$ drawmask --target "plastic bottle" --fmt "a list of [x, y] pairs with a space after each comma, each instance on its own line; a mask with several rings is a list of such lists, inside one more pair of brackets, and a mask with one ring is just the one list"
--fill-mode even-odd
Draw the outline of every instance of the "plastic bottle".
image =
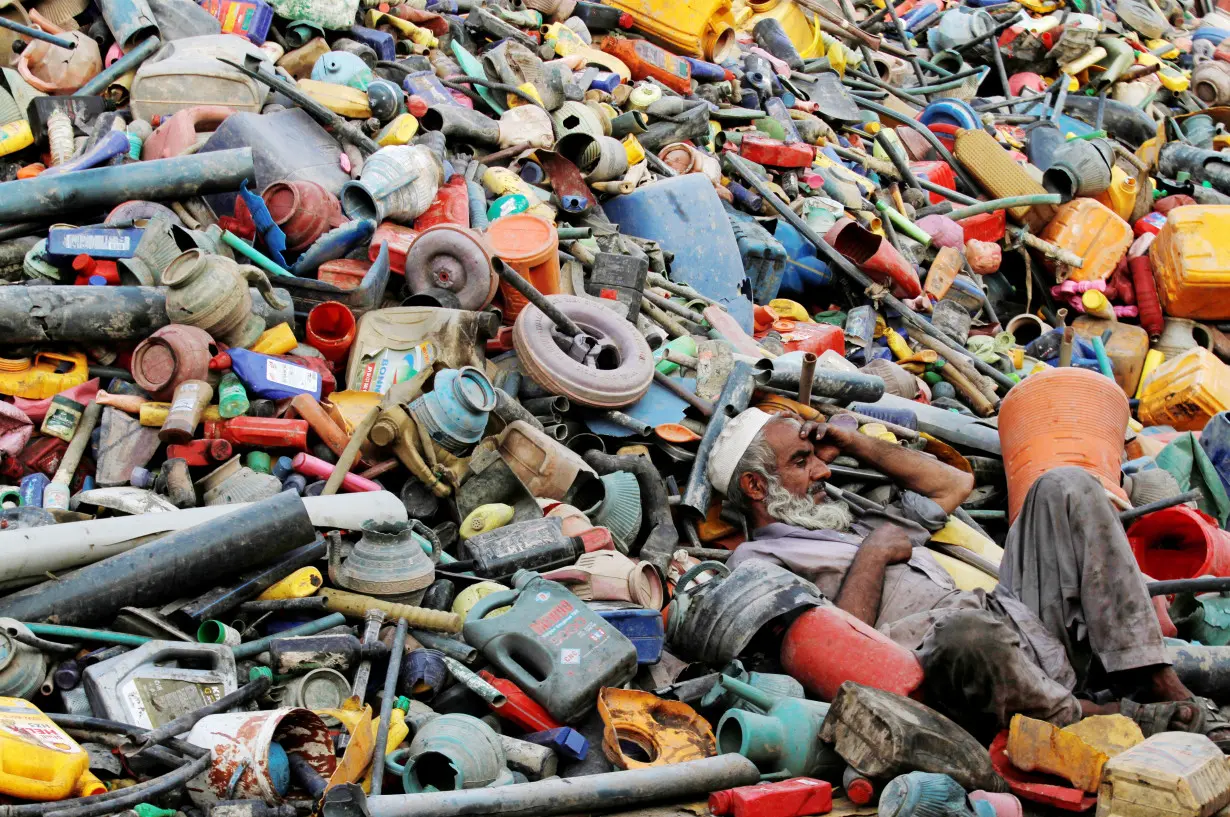
[[159, 439], [164, 442], [185, 443], [192, 439], [196, 429], [200, 423], [205, 406], [209, 404], [213, 396], [213, 389], [208, 382], [200, 380], [189, 380], [183, 382], [176, 388], [169, 412], [159, 432]]
[[62, 800], [72, 795], [83, 775], [88, 774], [89, 756], [80, 746], [34, 705], [20, 698], [0, 698], [0, 793], [33, 801]]
[[632, 40], [616, 37], [606, 37], [602, 46], [603, 51], [622, 60], [628, 67], [634, 80], [655, 79], [667, 87], [681, 94], [686, 95], [691, 93], [691, 67], [685, 60], [650, 43], [642, 40]]
[[708, 803], [710, 812], [717, 817], [802, 817], [827, 813], [832, 810], [832, 785], [827, 782], [804, 777], [781, 782], [741, 787], [711, 793]]
[[44, 473], [34, 473], [22, 477], [19, 486], [22, 506], [42, 507], [44, 490], [51, 481]]
[[253, 395], [275, 400], [293, 397], [298, 394], [307, 393], [319, 400], [322, 395], [322, 380], [320, 374], [307, 367], [270, 356], [236, 348], [229, 351], [234, 372]]
[[243, 445], [261, 448], [292, 448], [306, 451], [309, 425], [306, 420], [265, 417], [240, 416], [226, 421], [205, 421], [205, 437], [225, 439], [235, 445]]
[[245, 388], [237, 375], [233, 372], [227, 372], [222, 378], [219, 387], [219, 414], [225, 419], [230, 419], [246, 413], [250, 406]]

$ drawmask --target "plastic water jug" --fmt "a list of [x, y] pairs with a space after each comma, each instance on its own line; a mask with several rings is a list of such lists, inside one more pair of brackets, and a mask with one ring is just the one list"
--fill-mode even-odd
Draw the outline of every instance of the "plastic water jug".
[[[529, 571], [519, 571], [514, 577], [514, 590], [494, 593], [480, 600], [468, 613], [463, 632], [466, 641], [480, 650], [487, 659], [559, 721], [575, 722], [594, 705], [601, 687], [620, 686], [636, 675], [638, 654], [632, 642], [565, 587]], [[511, 609], [497, 617], [485, 618], [489, 612], [512, 604]]]

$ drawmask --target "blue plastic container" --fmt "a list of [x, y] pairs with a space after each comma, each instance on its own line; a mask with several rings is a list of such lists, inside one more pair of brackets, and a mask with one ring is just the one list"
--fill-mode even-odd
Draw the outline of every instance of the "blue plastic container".
[[818, 287], [828, 286], [832, 280], [832, 273], [827, 264], [817, 257], [815, 247], [809, 242], [792, 226], [783, 220], [778, 220], [773, 236], [778, 240], [788, 256], [787, 261], [781, 280], [778, 296], [800, 300], [805, 300], [810, 291]]
[[37, 472], [25, 476], [20, 480], [19, 489], [22, 506], [37, 507], [42, 507], [44, 490], [51, 480], [42, 472]]
[[421, 71], [406, 75], [403, 81], [403, 87], [409, 95], [420, 97], [426, 101], [429, 106], [442, 105], [458, 106], [457, 102], [448, 92], [433, 73], [428, 71]]
[[313, 370], [282, 359], [239, 348], [234, 348], [228, 351], [232, 361], [232, 369], [247, 389], [250, 395], [275, 400], [291, 398], [299, 394], [309, 394], [319, 401], [322, 391], [321, 376]]
[[752, 333], [752, 302], [737, 241], [721, 202], [708, 179], [701, 174], [686, 174], [644, 185], [630, 194], [614, 197], [603, 205], [606, 215], [626, 234], [657, 241], [666, 250], [674, 254], [671, 269], [672, 280], [692, 286], [702, 294], [722, 304], [745, 331]]
[[749, 215], [727, 205], [727, 213], [734, 232], [746, 275], [751, 284], [754, 302], [764, 304], [777, 297], [788, 256], [784, 248], [762, 224]]
[[663, 619], [660, 611], [648, 609], [598, 610], [599, 615], [613, 626], [632, 642], [636, 649], [638, 664], [654, 664], [659, 660], [663, 649], [664, 633]]
[[380, 60], [392, 61], [396, 59], [395, 39], [391, 33], [355, 25], [351, 27], [349, 32], [352, 39], [367, 45], [375, 51]]
[[1200, 435], [1200, 444], [1213, 464], [1228, 492], [1230, 492], [1230, 412], [1220, 412], [1212, 417], [1206, 424]]

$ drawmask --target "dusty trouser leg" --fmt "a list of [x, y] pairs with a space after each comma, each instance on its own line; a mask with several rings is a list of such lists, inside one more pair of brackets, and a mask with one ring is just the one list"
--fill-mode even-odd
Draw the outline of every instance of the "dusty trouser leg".
[[1066, 687], [1052, 679], [1022, 651], [1018, 632], [1000, 616], [988, 610], [956, 610], [936, 622], [916, 652], [924, 670], [926, 702], [983, 741], [988, 743], [1000, 729], [1006, 728], [1012, 715], [1019, 713], [1063, 726], [1080, 720], [1082, 706]]
[[1063, 643], [1069, 660], [1077, 674], [1079, 688], [1085, 681], [1094, 657], [1109, 674], [1168, 664], [1160, 630], [1144, 581], [1129, 546], [1124, 530], [1098, 479], [1078, 468], [1066, 467], [1050, 471], [1034, 483], [1008, 535], [995, 596], [1012, 596], [1036, 613], [1048, 631]]

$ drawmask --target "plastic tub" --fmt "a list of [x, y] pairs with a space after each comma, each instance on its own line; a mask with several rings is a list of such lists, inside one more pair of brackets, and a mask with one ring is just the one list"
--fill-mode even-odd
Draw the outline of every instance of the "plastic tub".
[[[527, 213], [521, 213], [503, 217], [493, 222], [488, 229], [486, 235], [493, 252], [525, 277], [544, 295], [560, 294], [560, 266], [558, 254], [558, 234], [554, 224], [547, 220]], [[510, 325], [528, 302], [523, 296], [502, 280], [499, 287], [505, 303], [504, 322]]]

